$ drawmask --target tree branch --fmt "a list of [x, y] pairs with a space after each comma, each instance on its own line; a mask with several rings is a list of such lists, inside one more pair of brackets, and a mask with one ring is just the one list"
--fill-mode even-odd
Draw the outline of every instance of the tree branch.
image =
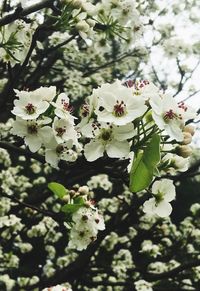
[[24, 8], [18, 8], [12, 13], [5, 16], [1, 19], [0, 20], [0, 26], [3, 26], [12, 22], [18, 19], [24, 18], [23, 17], [40, 10], [44, 8], [52, 8], [53, 4], [53, 0], [44, 0], [40, 2], [36, 4], [35, 4], [23, 9]]
[[169, 271], [161, 273], [155, 274], [157, 273], [148, 273], [144, 274], [144, 278], [149, 281], [154, 281], [163, 279], [172, 278], [176, 277], [179, 273], [184, 271], [193, 267], [196, 267], [200, 265], [200, 259], [198, 259], [193, 261], [185, 263]]

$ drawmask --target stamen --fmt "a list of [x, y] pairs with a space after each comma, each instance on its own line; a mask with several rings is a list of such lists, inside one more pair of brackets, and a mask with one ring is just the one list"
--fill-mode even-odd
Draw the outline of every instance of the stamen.
[[73, 106], [72, 106], [63, 99], [62, 98], [61, 102], [63, 106], [63, 110], [71, 113], [73, 112]]
[[28, 125], [27, 130], [29, 134], [37, 134], [38, 130], [37, 124], [30, 124], [32, 125]]
[[57, 132], [57, 136], [62, 137], [63, 135], [66, 131], [66, 129], [61, 127], [58, 127], [54, 130]]
[[171, 109], [169, 111], [165, 112], [163, 117], [166, 122], [170, 120], [177, 119], [181, 117], [179, 116]]
[[30, 115], [35, 113], [36, 112], [36, 108], [33, 104], [29, 103], [25, 106], [25, 108], [26, 112]]
[[116, 103], [114, 106], [113, 115], [117, 117], [121, 117], [125, 115], [126, 113], [126, 103], [125, 105], [123, 101], [122, 101], [119, 103], [118, 99]]

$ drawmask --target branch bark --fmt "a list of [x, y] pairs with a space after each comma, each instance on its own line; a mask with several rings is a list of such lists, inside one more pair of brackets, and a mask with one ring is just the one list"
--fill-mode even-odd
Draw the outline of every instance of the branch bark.
[[52, 8], [53, 2], [55, 1], [51, 0], [44, 0], [40, 2], [36, 4], [35, 4], [23, 9], [24, 8], [17, 8], [14, 12], [9, 14], [5, 16], [1, 19], [0, 20], [0, 27], [10, 23], [18, 19], [20, 19], [30, 14], [38, 11], [45, 8]]

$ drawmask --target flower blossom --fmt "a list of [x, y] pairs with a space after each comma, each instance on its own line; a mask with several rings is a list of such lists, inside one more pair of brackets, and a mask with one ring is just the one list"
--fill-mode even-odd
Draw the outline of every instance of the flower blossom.
[[98, 97], [98, 107], [95, 112], [97, 116], [98, 121], [110, 122], [116, 125], [125, 125], [133, 121], [137, 118], [142, 116], [145, 112], [147, 108], [145, 104], [143, 99], [133, 95], [132, 89], [122, 85], [122, 84], [118, 79], [112, 84], [107, 83], [103, 84], [100, 88], [94, 90], [94, 94]]
[[70, 231], [70, 238], [68, 246], [70, 248], [74, 248], [81, 251], [81, 250], [86, 249], [88, 245], [96, 239], [97, 234], [99, 230], [104, 230], [105, 226], [104, 221], [102, 215], [101, 216], [96, 208], [81, 207], [80, 209], [73, 214], [72, 219], [74, 223], [71, 230]]
[[176, 192], [175, 191], [175, 186], [174, 186], [172, 181], [167, 179], [162, 179], [161, 181], [157, 181], [153, 183], [152, 189], [152, 193], [154, 197], [155, 198], [151, 198], [144, 203], [143, 207], [143, 211], [148, 214], [152, 215], [156, 214], [161, 217], [166, 217], [170, 215], [172, 211], [172, 208], [170, 202], [175, 199]]
[[163, 95], [162, 98], [151, 99], [150, 102], [152, 109], [152, 116], [159, 129], [164, 130], [165, 130], [168, 135], [173, 139], [177, 141], [182, 141], [183, 139], [183, 133], [182, 129], [184, 125], [184, 121], [182, 111], [172, 96], [168, 95]]
[[31, 152], [35, 152], [39, 150], [42, 145], [43, 144], [49, 141], [52, 137], [52, 128], [49, 126], [44, 126], [52, 121], [51, 120], [50, 118], [46, 118], [42, 120], [24, 120], [18, 117], [17, 117], [16, 121], [13, 123], [12, 134], [14, 134], [20, 137], [25, 138], [25, 143], [29, 148]]
[[61, 119], [57, 119], [59, 118], [55, 117], [53, 122], [53, 126], [52, 126], [55, 138], [57, 142], [58, 143], [62, 143], [71, 139], [72, 140], [77, 143], [77, 134], [76, 130], [75, 130], [73, 125], [69, 122], [69, 120], [63, 118]]
[[43, 113], [47, 110], [49, 106], [49, 102], [48, 101], [52, 100], [56, 93], [56, 87], [52, 86], [49, 87], [41, 87], [33, 91], [23, 91], [15, 90], [16, 95], [20, 98], [18, 100], [17, 98], [14, 102], [15, 107], [14, 108], [11, 112], [15, 115], [25, 120], [31, 120], [36, 119]]
[[55, 108], [55, 113], [57, 117], [69, 120], [71, 123], [75, 123], [74, 122], [75, 117], [71, 115], [73, 108], [70, 104], [68, 96], [64, 93], [60, 93], [62, 94], [59, 94], [56, 101], [51, 103]]
[[117, 126], [109, 124], [103, 123], [95, 123], [91, 122], [81, 129], [82, 134], [86, 137], [91, 138], [91, 141], [85, 145], [84, 150], [84, 155], [88, 161], [93, 161], [103, 156], [105, 151], [109, 157], [114, 158], [127, 158], [130, 151], [130, 146], [127, 140], [133, 137], [136, 133], [136, 132], [132, 123], [127, 124], [123, 126]]

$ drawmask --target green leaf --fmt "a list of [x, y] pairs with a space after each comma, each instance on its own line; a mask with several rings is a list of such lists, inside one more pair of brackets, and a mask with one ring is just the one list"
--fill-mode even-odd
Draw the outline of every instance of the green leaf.
[[83, 206], [83, 204], [65, 204], [61, 209], [62, 211], [68, 214], [72, 214], [78, 210], [79, 208]]
[[52, 182], [48, 184], [48, 188], [59, 198], [61, 199], [66, 195], [68, 194], [68, 190], [61, 184], [54, 182]]
[[130, 174], [130, 183], [129, 187], [132, 192], [136, 192], [141, 191], [148, 187], [152, 181], [154, 175], [154, 171], [156, 171], [156, 167], [160, 160], [160, 137], [158, 134], [154, 134], [151, 139], [149, 143], [147, 145], [144, 151], [139, 151], [135, 157], [132, 166]]
[[77, 204], [82, 204], [82, 206], [85, 202], [86, 201], [82, 198], [84, 197], [79, 196], [75, 198], [74, 199], [74, 203]]

